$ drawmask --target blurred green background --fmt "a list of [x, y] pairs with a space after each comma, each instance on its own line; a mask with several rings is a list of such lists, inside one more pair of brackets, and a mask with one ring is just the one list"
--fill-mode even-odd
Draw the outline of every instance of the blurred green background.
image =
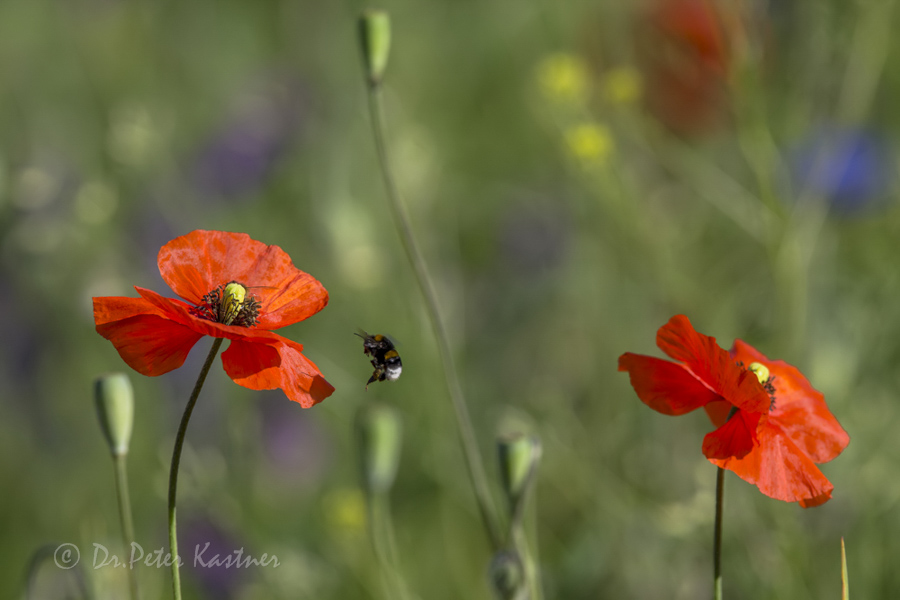
[[[709, 598], [715, 470], [699, 452], [706, 416], [664, 417], [641, 405], [615, 361], [625, 351], [656, 354], [655, 331], [678, 312], [727, 348], [736, 336], [803, 369], [852, 437], [848, 450], [822, 469], [836, 487], [831, 502], [811, 510], [770, 499], [728, 473], [724, 554], [726, 598], [804, 600], [840, 597], [840, 537], [846, 537], [853, 598], [896, 598], [900, 592], [900, 436], [896, 435], [900, 378], [900, 230], [895, 149], [900, 123], [900, 40], [888, 36], [898, 19], [893, 0], [761, 2], [416, 2], [397, 0], [382, 5], [392, 16], [394, 36], [384, 93], [397, 180], [435, 281], [488, 473], [497, 482], [495, 436], [500, 427], [538, 434], [544, 447], [534, 506], [546, 598]], [[419, 599], [488, 598], [488, 550], [465, 470], [434, 341], [419, 293], [388, 214], [370, 132], [355, 26], [362, 2], [9, 0], [0, 4], [0, 278], [4, 335], [0, 375], [0, 598], [21, 595], [29, 563], [40, 547], [77, 544], [93, 598], [125, 598], [124, 570], [90, 567], [96, 543], [122, 554], [111, 463], [94, 414], [91, 382], [102, 372], [128, 369], [93, 326], [91, 296], [134, 295], [133, 284], [171, 295], [156, 269], [156, 253], [170, 239], [198, 228], [240, 231], [281, 248], [328, 288], [331, 300], [325, 311], [280, 333], [300, 342], [338, 391], [312, 410], [303, 410], [280, 393], [241, 389], [214, 366], [190, 425], [179, 485], [179, 532], [183, 549], [209, 541], [223, 552], [277, 555], [279, 568], [181, 569], [187, 598], [384, 598], [380, 576], [367, 536], [352, 427], [357, 408], [376, 399], [397, 407], [405, 423], [404, 450], [391, 504], [402, 573]], [[138, 543], [148, 552], [167, 547], [165, 497], [170, 453], [178, 421], [210, 341], [204, 339], [181, 369], [154, 379], [129, 372], [136, 391], [136, 420], [129, 463]], [[405, 365], [400, 381], [363, 386], [372, 371], [354, 334], [358, 327], [395, 336]], [[46, 561], [34, 572], [36, 598], [82, 598], [77, 576]], [[145, 567], [138, 572], [146, 599], [170, 595], [169, 569]]]

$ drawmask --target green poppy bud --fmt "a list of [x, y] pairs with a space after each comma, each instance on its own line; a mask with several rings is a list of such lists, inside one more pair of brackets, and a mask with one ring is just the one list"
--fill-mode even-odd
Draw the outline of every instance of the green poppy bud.
[[527, 595], [526, 577], [524, 565], [516, 552], [508, 551], [501, 551], [494, 556], [489, 567], [489, 577], [491, 586], [498, 600], [523, 600]]
[[498, 446], [501, 477], [504, 491], [507, 497], [511, 514], [515, 516], [519, 511], [521, 502], [533, 480], [536, 467], [541, 455], [541, 445], [539, 440], [533, 436], [522, 434], [513, 434], [499, 438]]
[[98, 377], [95, 381], [95, 401], [101, 427], [114, 457], [127, 455], [132, 431], [134, 407], [132, 386], [128, 377], [123, 373], [112, 373]]
[[377, 87], [381, 82], [387, 63], [389, 55], [391, 38], [390, 19], [387, 12], [380, 10], [367, 10], [360, 19], [360, 32], [363, 55], [369, 82], [372, 87]]
[[376, 494], [387, 492], [394, 482], [399, 462], [402, 438], [402, 425], [396, 410], [384, 405], [370, 403], [361, 407], [357, 415], [357, 430], [363, 481], [367, 493]]

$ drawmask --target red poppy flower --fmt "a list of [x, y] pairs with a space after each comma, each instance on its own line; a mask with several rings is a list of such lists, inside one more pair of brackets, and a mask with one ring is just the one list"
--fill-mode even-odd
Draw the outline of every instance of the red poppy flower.
[[650, 111], [664, 124], [677, 133], [690, 135], [707, 132], [721, 125], [727, 112], [727, 98], [725, 80], [731, 61], [728, 45], [729, 32], [723, 26], [726, 21], [717, 4], [704, 0], [655, 0], [643, 15], [638, 38], [640, 44], [638, 48], [648, 89], [646, 97]]
[[771, 497], [809, 507], [819, 505], [830, 499], [833, 486], [815, 465], [830, 461], [842, 452], [849, 442], [849, 437], [828, 409], [823, 397], [796, 368], [782, 361], [771, 360], [741, 340], [737, 340], [729, 353], [719, 347], [714, 338], [696, 332], [687, 317], [678, 314], [657, 331], [657, 345], [677, 363], [648, 356], [625, 353], [619, 359], [619, 371], [629, 371], [631, 383], [641, 400], [656, 411], [670, 415], [681, 415], [703, 407], [717, 429], [705, 436], [701, 450], [713, 464], [730, 470]]
[[169, 242], [159, 251], [158, 264], [163, 279], [182, 300], [166, 298], [150, 290], [135, 287], [141, 298], [117, 297], [94, 297], [94, 315], [97, 332], [113, 343], [123, 360], [142, 375], [157, 376], [180, 367], [197, 341], [205, 335], [231, 340], [230, 347], [221, 355], [225, 372], [239, 385], [255, 390], [282, 388], [289, 398], [308, 408], [332, 394], [334, 390], [313, 363], [302, 354], [303, 346], [270, 331], [304, 320], [324, 308], [329, 299], [324, 287], [310, 275], [295, 268], [288, 255], [278, 246], [268, 246], [242, 233], [197, 230]]

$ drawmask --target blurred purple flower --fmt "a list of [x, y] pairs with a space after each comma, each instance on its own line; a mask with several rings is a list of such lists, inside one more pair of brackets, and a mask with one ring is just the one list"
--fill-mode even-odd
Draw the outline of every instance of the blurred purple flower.
[[203, 597], [218, 600], [225, 600], [239, 596], [240, 588], [246, 580], [247, 574], [254, 569], [238, 568], [235, 558], [237, 552], [243, 550], [242, 557], [253, 556], [252, 552], [234, 535], [206, 518], [189, 521], [185, 527], [179, 547], [179, 554], [184, 561], [184, 565], [191, 571], [190, 579], [197, 582], [204, 593]]
[[517, 203], [508, 210], [501, 221], [500, 238], [501, 255], [506, 267], [528, 280], [532, 280], [535, 275], [545, 275], [560, 267], [564, 261], [568, 248], [568, 239], [571, 233], [567, 213], [556, 203], [550, 201], [524, 202]]
[[805, 188], [826, 199], [835, 212], [845, 215], [852, 215], [883, 205], [889, 194], [891, 157], [891, 151], [886, 141], [877, 135], [859, 130], [825, 130], [817, 133], [800, 145], [795, 152], [792, 167], [797, 191], [802, 192]]
[[200, 152], [193, 169], [192, 178], [198, 188], [207, 194], [222, 197], [233, 197], [250, 192], [262, 186], [292, 144], [303, 122], [305, 114], [305, 91], [301, 85], [274, 82], [256, 89], [253, 94], [219, 130], [213, 133]]
[[278, 481], [286, 485], [296, 485], [300, 487], [313, 486], [326, 472], [331, 462], [332, 448], [330, 440], [316, 415], [308, 414], [304, 411], [297, 411], [291, 403], [261, 398], [258, 405], [261, 412], [262, 432], [267, 462]]

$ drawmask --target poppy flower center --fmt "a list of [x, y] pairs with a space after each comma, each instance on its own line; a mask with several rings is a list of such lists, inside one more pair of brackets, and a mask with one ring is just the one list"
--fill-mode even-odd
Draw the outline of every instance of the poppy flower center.
[[253, 327], [258, 321], [260, 304], [253, 296], [247, 297], [247, 287], [235, 280], [226, 284], [220, 285], [203, 296], [201, 302], [193, 309], [193, 313], [198, 317], [223, 324], [244, 327]]
[[760, 383], [771, 398], [770, 411], [775, 409], [775, 397], [774, 376], [770, 375], [770, 370], [764, 365], [758, 362], [753, 362], [746, 368], [756, 375]]

